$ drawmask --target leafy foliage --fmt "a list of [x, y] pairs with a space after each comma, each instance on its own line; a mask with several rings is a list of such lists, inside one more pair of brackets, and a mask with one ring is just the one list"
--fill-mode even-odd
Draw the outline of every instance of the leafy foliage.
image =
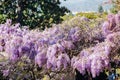
[[7, 16], [2, 14], [0, 14], [0, 23], [4, 23], [5, 21]]
[[62, 20], [61, 16], [62, 16], [66, 15], [64, 14], [70, 11], [67, 8], [60, 6], [60, 1], [58, 0], [1, 0], [0, 3], [0, 14], [4, 14], [7, 15], [7, 18], [12, 19], [15, 24], [16, 22], [21, 24], [22, 25], [29, 25], [31, 29], [38, 27], [42, 29], [44, 29], [46, 27], [50, 27], [52, 23], [53, 23], [57, 24], [61, 22]]
[[103, 13], [104, 11], [102, 6], [101, 5], [98, 7], [98, 11], [99, 13]]
[[83, 16], [89, 19], [94, 19], [98, 18], [98, 17], [97, 13], [92, 12], [90, 13], [81, 13], [83, 12], [75, 14], [78, 16], [79, 14], [79, 16]]
[[114, 0], [112, 1], [113, 3], [113, 8], [111, 8], [111, 12], [116, 14], [120, 9], [120, 1], [118, 0]]
[[120, 1], [119, 0], [115, 0], [114, 2], [116, 10], [119, 11], [120, 9]]

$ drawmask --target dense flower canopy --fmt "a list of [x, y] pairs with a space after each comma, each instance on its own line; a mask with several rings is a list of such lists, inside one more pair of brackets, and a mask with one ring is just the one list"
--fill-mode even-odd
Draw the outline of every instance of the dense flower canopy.
[[[112, 58], [113, 60], [115, 56], [119, 54], [118, 50], [120, 50], [120, 24], [119, 26], [120, 19], [120, 15], [119, 13], [115, 15], [112, 14], [108, 15], [108, 20], [104, 22], [102, 28], [101, 28], [103, 33], [101, 34], [100, 35], [104, 35], [102, 37], [94, 36], [94, 34], [99, 35], [99, 34], [99, 31], [98, 33], [94, 32], [94, 28], [91, 32], [86, 31], [89, 29], [85, 29], [78, 27], [62, 27], [59, 25], [55, 25], [51, 28], [47, 29], [43, 31], [35, 30], [30, 30], [26, 27], [22, 28], [19, 28], [20, 24], [13, 24], [12, 26], [12, 21], [8, 19], [5, 24], [0, 24], [0, 50], [1, 52], [5, 52], [5, 55], [11, 63], [15, 63], [24, 58], [31, 61], [36, 65], [37, 65], [44, 70], [45, 69], [52, 71], [58, 71], [67, 70], [68, 68], [77, 69], [80, 73], [85, 74], [86, 70], [92, 74], [92, 77], [95, 77], [99, 75], [99, 73], [103, 71], [104, 69], [109, 67], [109, 63]], [[96, 40], [92, 39], [96, 37], [97, 37], [98, 43], [95, 43]]]

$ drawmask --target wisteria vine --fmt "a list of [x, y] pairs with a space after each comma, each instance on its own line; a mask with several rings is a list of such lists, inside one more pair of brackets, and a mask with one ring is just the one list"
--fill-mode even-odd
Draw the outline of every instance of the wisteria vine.
[[[105, 68], [109, 68], [109, 64], [110, 60], [120, 53], [119, 51], [120, 49], [120, 13], [119, 13], [115, 15], [112, 14], [108, 15], [108, 20], [104, 22], [100, 30], [102, 30], [102, 34], [101, 32], [97, 32], [93, 31], [96, 29], [91, 29], [91, 33], [89, 30], [89, 26], [88, 29], [84, 29], [79, 27], [62, 27], [59, 25], [55, 25], [51, 28], [43, 30], [45, 31], [34, 30], [30, 30], [26, 27], [21, 28], [19, 24], [12, 24], [12, 20], [8, 19], [5, 24], [0, 24], [0, 52], [4, 52], [2, 54], [6, 57], [8, 61], [14, 64], [24, 58], [27, 62], [27, 60], [32, 62], [32, 63], [40, 68], [50, 71], [58, 71], [67, 70], [68, 68], [72, 68], [73, 70], [77, 69], [80, 73], [84, 75], [86, 71], [91, 73], [93, 78], [94, 77], [98, 76], [100, 72], [102, 72]], [[96, 37], [97, 41], [97, 43], [95, 43], [95, 37]], [[3, 74], [7, 71], [3, 70]], [[100, 35], [99, 36], [94, 36], [96, 35]], [[9, 69], [6, 70], [9, 72]], [[4, 76], [6, 76], [5, 73]]]

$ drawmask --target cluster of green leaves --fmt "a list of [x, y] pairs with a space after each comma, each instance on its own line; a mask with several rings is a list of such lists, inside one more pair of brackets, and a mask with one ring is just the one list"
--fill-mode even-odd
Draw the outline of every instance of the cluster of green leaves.
[[89, 13], [79, 12], [81, 13], [77, 13], [76, 16], [81, 16], [82, 17], [83, 16], [89, 19], [94, 19], [101, 18], [105, 18], [105, 16], [109, 13], [105, 12], [104, 12], [101, 14], [94, 12], [87, 12]]
[[83, 16], [89, 19], [94, 19], [98, 18], [97, 14], [93, 12], [87, 13], [81, 12], [76, 14], [77, 16], [80, 15], [78, 16]]
[[4, 14], [8, 16], [6, 17], [9, 18], [13, 20], [13, 22], [16, 22], [14, 23], [18, 22], [22, 25], [29, 25], [31, 29], [38, 27], [42, 29], [44, 29], [46, 27], [50, 27], [51, 25], [51, 23], [55, 23], [56, 24], [60, 23], [63, 19], [60, 17], [62, 16], [66, 15], [64, 14], [70, 11], [65, 7], [60, 6], [60, 3], [62, 3], [58, 0], [0, 0], [0, 14]]
[[115, 8], [117, 12], [118, 11], [120, 10], [120, 0], [116, 0], [113, 2], [115, 4]]
[[5, 21], [7, 16], [3, 14], [0, 14], [0, 23], [4, 23]]
[[116, 14], [119, 10], [120, 12], [120, 0], [113, 0], [113, 8], [111, 8], [111, 12]]
[[104, 11], [103, 7], [102, 6], [101, 4], [98, 8], [98, 12], [101, 13], [105, 12]]

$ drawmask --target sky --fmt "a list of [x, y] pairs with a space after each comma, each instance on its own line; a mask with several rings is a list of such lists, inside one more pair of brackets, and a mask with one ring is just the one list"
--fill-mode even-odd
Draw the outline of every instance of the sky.
[[[98, 10], [98, 6], [103, 4], [105, 2], [109, 0], [66, 0], [68, 1], [59, 0], [61, 1], [61, 5], [64, 6], [65, 6], [70, 10], [75, 13], [76, 12], [86, 12], [93, 11], [97, 12]], [[112, 6], [113, 5], [107, 4], [103, 6], [104, 10], [109, 10]]]

